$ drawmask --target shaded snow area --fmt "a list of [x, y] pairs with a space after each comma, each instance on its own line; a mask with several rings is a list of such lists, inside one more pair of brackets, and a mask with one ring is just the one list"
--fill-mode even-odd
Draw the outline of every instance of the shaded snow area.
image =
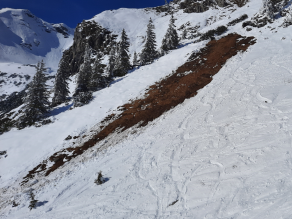
[[[244, 36], [254, 36], [257, 42], [246, 51], [231, 58], [213, 78], [212, 82], [200, 90], [196, 96], [185, 101], [143, 128], [129, 130], [121, 136], [114, 134], [110, 138], [100, 142], [83, 154], [75, 158], [46, 177], [40, 175], [21, 188], [20, 183], [25, 175], [49, 156], [63, 148], [80, 144], [81, 140], [63, 140], [68, 136], [87, 136], [104, 118], [112, 113], [118, 113], [117, 108], [133, 99], [142, 97], [148, 87], [168, 75], [186, 62], [191, 53], [204, 47], [207, 42], [193, 43], [186, 40], [185, 45], [156, 60], [153, 64], [141, 67], [116, 81], [108, 87], [93, 94], [94, 98], [88, 105], [70, 110], [71, 105], [60, 105], [51, 112], [52, 123], [39, 128], [31, 127], [20, 130], [14, 129], [0, 136], [0, 151], [7, 151], [0, 158], [0, 218], [148, 218], [184, 218], [211, 219], [216, 218], [259, 219], [292, 218], [292, 156], [291, 138], [292, 124], [292, 51], [292, 26], [281, 28], [283, 17], [268, 26], [246, 32], [239, 24], [229, 28], [226, 34], [236, 32]], [[103, 25], [113, 29], [125, 27], [129, 23], [127, 13], [137, 15], [126, 8], [111, 12], [104, 12], [94, 18]], [[234, 12], [230, 12], [231, 20], [247, 13], [250, 17], [260, 9], [261, 1], [253, 1]], [[179, 14], [181, 21], [201, 22], [212, 13], [219, 13], [219, 8], [198, 14]], [[132, 38], [139, 32], [145, 34], [146, 27], [139, 27], [139, 19], [148, 21], [150, 14], [142, 12], [134, 21], [129, 34]], [[113, 22], [106, 23], [106, 13], [121, 13], [125, 13], [125, 18], [117, 16]], [[223, 19], [201, 29], [203, 32], [229, 22]], [[36, 209], [29, 210], [31, 188], [37, 201]], [[103, 174], [106, 182], [100, 185], [94, 184], [100, 170]], [[157, 34], [161, 36], [166, 26], [156, 28]], [[168, 18], [156, 16], [154, 23]], [[142, 47], [136, 44], [131, 47], [132, 52]], [[114, 27], [114, 21], [125, 20]], [[107, 149], [97, 152], [101, 146]], [[74, 88], [74, 79], [69, 86]]]
[[[0, 72], [9, 73], [17, 73], [24, 77], [24, 73], [33, 76], [35, 73], [35, 69], [31, 67], [31, 72], [28, 67], [23, 71], [25, 67], [21, 67], [23, 64], [31, 64], [35, 65], [38, 61], [44, 60], [46, 66], [50, 68], [49, 71], [53, 71], [53, 74], [55, 74], [60, 60], [62, 56], [63, 51], [71, 46], [73, 42], [73, 38], [74, 30], [63, 24], [51, 24], [42, 20], [43, 19], [38, 18], [29, 11], [24, 9], [16, 9], [4, 8], [0, 10]], [[19, 91], [23, 89], [23, 86], [11, 87], [10, 80], [5, 83], [0, 83], [0, 89], [4, 89], [5, 93], [0, 90], [0, 95]], [[14, 66], [15, 70], [12, 70], [12, 66]], [[19, 66], [23, 69], [19, 71]], [[0, 76], [0, 81], [4, 79]], [[12, 80], [13, 84], [16, 80]], [[17, 83], [21, 82], [19, 79]]]

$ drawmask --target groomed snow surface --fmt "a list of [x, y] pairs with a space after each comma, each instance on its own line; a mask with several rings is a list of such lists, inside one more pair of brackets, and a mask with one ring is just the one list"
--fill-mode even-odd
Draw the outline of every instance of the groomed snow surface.
[[[87, 134], [91, 128], [118, 107], [130, 99], [142, 95], [146, 88], [184, 63], [191, 52], [200, 48], [205, 44], [190, 44], [174, 51], [158, 60], [154, 64], [142, 67], [101, 91], [94, 93], [95, 99], [86, 106], [67, 111], [68, 105], [53, 110], [55, 122], [40, 128], [33, 127], [22, 130], [13, 130], [0, 136], [1, 150], [7, 150], [8, 157], [0, 159], [0, 167], [1, 200], [19, 203], [17, 207], [8, 206], [1, 209], [0, 218], [168, 218], [196, 218], [200, 219], [227, 218], [267, 219], [284, 218], [292, 218], [292, 175], [291, 139], [292, 123], [292, 54], [291, 50], [292, 40], [291, 27], [272, 30], [268, 28], [255, 29], [245, 33], [240, 24], [232, 30], [244, 35], [256, 36], [257, 43], [249, 48], [248, 51], [231, 58], [215, 77], [211, 83], [199, 91], [198, 95], [187, 100], [146, 127], [126, 136], [116, 144], [108, 144], [108, 149], [96, 154], [97, 149], [108, 142], [101, 142], [87, 152], [46, 177], [40, 177], [30, 182], [30, 186], [20, 189], [19, 184], [22, 177], [44, 159], [64, 147], [71, 145], [73, 141], [63, 141], [68, 136]], [[30, 188], [34, 189], [35, 198], [39, 201], [39, 207], [30, 211], [28, 207], [30, 201], [27, 192]], [[109, 181], [101, 185], [93, 184], [100, 170]], [[278, 27], [283, 20], [274, 22], [273, 27]]]

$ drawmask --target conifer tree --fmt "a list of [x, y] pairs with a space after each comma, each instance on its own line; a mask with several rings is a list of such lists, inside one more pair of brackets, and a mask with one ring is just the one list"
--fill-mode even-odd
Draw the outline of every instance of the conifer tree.
[[109, 57], [109, 63], [108, 61], [107, 71], [109, 75], [109, 77], [114, 77], [114, 73], [113, 73], [115, 68], [116, 62], [116, 48], [114, 43], [112, 40], [112, 43], [110, 45], [111, 49]]
[[138, 66], [139, 65], [138, 61], [137, 54], [138, 53], [134, 52], [133, 61], [133, 66]]
[[84, 106], [82, 105], [89, 103], [92, 98], [92, 92], [89, 91], [89, 88], [90, 78], [92, 74], [91, 61], [91, 56], [92, 52], [90, 47], [87, 42], [84, 57], [84, 61], [80, 68], [80, 69], [77, 80], [77, 86], [75, 92], [73, 96], [74, 102], [74, 107]]
[[101, 55], [98, 53], [97, 55], [93, 66], [89, 84], [90, 90], [95, 91], [99, 90], [107, 86], [106, 85], [104, 78], [102, 74], [104, 73], [104, 66], [101, 62]]
[[90, 77], [92, 73], [91, 62], [90, 63], [91, 55], [91, 49], [87, 42], [85, 49], [84, 59], [83, 63], [80, 67], [79, 73], [77, 79], [77, 86], [75, 92], [73, 96], [79, 95], [77, 94], [80, 92], [87, 92], [88, 90], [89, 85]]
[[170, 20], [169, 26], [165, 35], [163, 39], [161, 49], [162, 51], [166, 52], [170, 50], [176, 49], [178, 45], [179, 41], [178, 35], [176, 30], [175, 27], [175, 23], [174, 25], [175, 20], [172, 13]]
[[65, 102], [70, 92], [68, 87], [68, 83], [67, 81], [68, 77], [66, 71], [69, 65], [68, 61], [64, 58], [63, 57], [60, 61], [58, 70], [56, 75], [54, 89], [54, 96], [52, 100], [52, 106], [55, 106], [64, 102]]
[[123, 29], [121, 37], [121, 42], [120, 40], [118, 51], [116, 64], [114, 74], [116, 76], [122, 76], [126, 75], [128, 71], [131, 67], [130, 60], [128, 52], [129, 52], [129, 45], [130, 47], [129, 39], [124, 29]]
[[104, 183], [105, 182], [105, 178], [104, 178], [101, 170], [100, 172], [99, 170], [98, 177], [94, 182], [98, 185], [100, 185]]
[[156, 45], [156, 37], [154, 31], [155, 28], [151, 17], [147, 26], [147, 29], [146, 42], [142, 51], [140, 55], [140, 61], [141, 65], [149, 64], [153, 62], [157, 56]]
[[38, 206], [37, 205], [38, 200], [35, 199], [35, 196], [31, 190], [29, 195], [31, 200], [30, 203], [31, 204], [27, 207], [31, 210], [34, 209]]
[[26, 97], [24, 101], [23, 116], [20, 117], [20, 121], [19, 126], [21, 128], [32, 125], [33, 124], [40, 119], [48, 112], [49, 108], [49, 100], [48, 102], [49, 94], [47, 88], [46, 81], [47, 79], [44, 72], [46, 71], [45, 65], [43, 61], [37, 63], [36, 69], [36, 73], [31, 83], [30, 83], [28, 91]]

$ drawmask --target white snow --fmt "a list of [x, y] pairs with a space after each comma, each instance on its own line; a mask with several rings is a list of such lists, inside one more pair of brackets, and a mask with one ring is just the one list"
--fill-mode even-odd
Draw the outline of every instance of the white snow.
[[[207, 86], [200, 90], [197, 96], [187, 100], [135, 134], [125, 133], [124, 138], [101, 153], [95, 153], [98, 148], [112, 143], [101, 142], [83, 155], [71, 161], [45, 178], [40, 177], [30, 185], [41, 205], [29, 212], [28, 188], [19, 188], [19, 181], [30, 170], [53, 153], [73, 143], [64, 141], [65, 136], [84, 135], [95, 125], [119, 106], [134, 98], [142, 95], [147, 87], [170, 73], [186, 61], [191, 52], [200, 48], [206, 43], [190, 44], [174, 51], [151, 64], [134, 71], [104, 90], [94, 93], [94, 100], [86, 106], [70, 110], [65, 105], [53, 111], [55, 122], [40, 128], [28, 128], [21, 130], [13, 130], [0, 136], [0, 150], [7, 150], [8, 156], [0, 159], [0, 180], [1, 190], [0, 207], [6, 200], [14, 200], [21, 205], [14, 208], [10, 205], [1, 209], [0, 218], [169, 218], [263, 218], [267, 219], [284, 218], [291, 218], [292, 164], [291, 159], [292, 103], [292, 54], [291, 50], [292, 38], [291, 25], [287, 28], [279, 28], [283, 18], [266, 27], [246, 32], [239, 24], [230, 28], [229, 32], [237, 32], [242, 35], [255, 36], [257, 41], [248, 51], [231, 58]], [[128, 18], [131, 14], [129, 9], [122, 9], [112, 12], [105, 12], [95, 17], [101, 21], [107, 13], [114, 13], [103, 24], [119, 31], [129, 23]], [[158, 23], [164, 19], [134, 9], [133, 17], [137, 16], [129, 30], [131, 39], [145, 27], [138, 28], [135, 22], [147, 22], [150, 15]], [[260, 7], [260, 1], [250, 1], [248, 5], [230, 14], [236, 18], [245, 13], [255, 13]], [[109, 181], [98, 186], [94, 182], [100, 169]], [[217, 13], [218, 9], [199, 14], [181, 14], [185, 17], [183, 23], [194, 16], [203, 17], [208, 13]], [[212, 24], [212, 28], [221, 25], [224, 20]], [[157, 36], [162, 35], [163, 29], [156, 28]], [[132, 48], [140, 48], [137, 42]], [[177, 200], [174, 205], [169, 205]]]
[[[155, 27], [156, 38], [157, 44], [157, 48], [160, 48], [164, 36], [169, 24], [170, 16], [160, 12], [160, 14], [153, 10], [137, 9], [131, 9], [121, 8], [121, 9], [109, 11], [105, 11], [97, 15], [92, 19], [102, 26], [112, 31], [119, 36], [124, 28], [131, 42], [130, 51], [133, 57], [135, 50], [138, 54], [142, 49], [146, 35], [147, 25], [150, 18], [152, 19]], [[257, 12], [258, 12], [262, 4], [261, 1], [254, 1], [240, 8], [235, 7], [235, 11], [233, 7], [228, 9], [218, 8], [210, 10], [203, 13], [184, 13], [182, 9], [175, 13], [175, 24], [178, 30], [181, 26], [181, 25], [189, 23], [189, 27], [195, 27], [197, 24], [199, 27], [198, 31], [203, 33], [220, 25], [225, 25], [229, 22], [239, 17], [244, 14], [247, 14], [250, 18]], [[178, 31], [179, 37], [182, 33], [182, 30]], [[209, 23], [206, 21], [212, 17], [213, 17]]]

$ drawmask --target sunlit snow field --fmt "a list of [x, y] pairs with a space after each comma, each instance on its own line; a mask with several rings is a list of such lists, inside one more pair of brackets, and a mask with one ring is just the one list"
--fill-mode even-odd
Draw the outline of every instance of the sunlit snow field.
[[[147, 87], [170, 73], [185, 62], [191, 53], [203, 47], [206, 43], [188, 44], [159, 59], [150, 65], [139, 68], [107, 88], [95, 93], [93, 102], [83, 107], [68, 110], [67, 106], [61, 106], [53, 112], [54, 123], [38, 128], [33, 127], [22, 130], [13, 130], [0, 136], [1, 150], [7, 150], [8, 157], [0, 159], [0, 185], [8, 191], [0, 200], [15, 200], [21, 204], [14, 208], [9, 206], [1, 210], [0, 218], [167, 218], [236, 218], [259, 219], [292, 218], [292, 175], [291, 140], [292, 122], [292, 54], [291, 50], [292, 40], [291, 26], [287, 28], [278, 28], [284, 20], [278, 19], [271, 26], [246, 32], [240, 24], [230, 28], [228, 33], [235, 32], [247, 36], [255, 36], [257, 43], [244, 52], [230, 59], [209, 85], [200, 90], [197, 96], [187, 100], [135, 134], [125, 133], [123, 139], [114, 145], [104, 140], [83, 155], [73, 160], [60, 169], [52, 173], [46, 178], [40, 177], [29, 186], [23, 189], [19, 187], [22, 177], [44, 159], [71, 143], [63, 140], [69, 135], [82, 135], [88, 133], [92, 127], [121, 105], [136, 97], [141, 97]], [[235, 19], [246, 12], [249, 4], [249, 16], [253, 15], [260, 7], [259, 1], [253, 1], [233, 14]], [[28, 208], [29, 196], [25, 193], [32, 187], [38, 201], [44, 204], [31, 211]], [[100, 169], [109, 180], [100, 186], [93, 183]], [[96, 154], [96, 151], [103, 144], [108, 144], [108, 149]], [[222, 25], [223, 21], [218, 21], [211, 28]], [[74, 79], [69, 86], [74, 89]], [[207, 16], [208, 11], [200, 16]], [[181, 18], [188, 15], [182, 13]]]

